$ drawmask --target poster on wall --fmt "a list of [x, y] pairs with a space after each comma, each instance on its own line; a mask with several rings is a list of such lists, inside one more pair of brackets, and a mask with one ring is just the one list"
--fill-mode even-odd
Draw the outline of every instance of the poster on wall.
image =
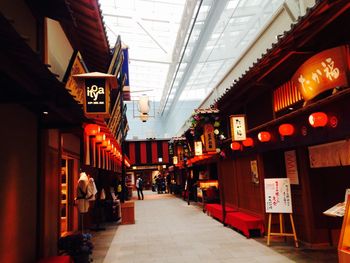
[[250, 162], [251, 172], [252, 182], [256, 184], [259, 184], [258, 168], [257, 164], [257, 160], [253, 160], [251, 161]]
[[296, 151], [294, 150], [290, 151], [286, 151], [284, 154], [285, 160], [286, 174], [290, 181], [290, 184], [298, 185], [299, 183], [298, 176], [298, 172], [296, 156]]
[[265, 193], [265, 203], [266, 213], [292, 213], [292, 206], [291, 191], [289, 178], [272, 178], [270, 179], [264, 179]]

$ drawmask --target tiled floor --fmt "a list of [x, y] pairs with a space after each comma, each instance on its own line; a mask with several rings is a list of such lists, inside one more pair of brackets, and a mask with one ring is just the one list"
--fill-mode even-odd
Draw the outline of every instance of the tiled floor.
[[328, 262], [326, 263], [337, 262], [337, 253], [335, 249], [323, 249], [313, 250], [305, 248], [294, 248], [293, 243], [286, 243], [275, 241], [268, 248], [265, 238], [247, 238], [208, 216], [202, 212], [200, 207], [193, 205], [188, 206], [183, 200], [168, 194], [154, 195], [149, 191], [145, 191], [145, 200], [135, 202], [135, 215], [136, 223], [132, 225], [121, 225], [113, 224], [106, 226], [107, 230], [93, 233], [94, 252], [93, 257], [95, 263], [146, 263], [150, 262], [155, 263], [200, 263], [253, 262]]

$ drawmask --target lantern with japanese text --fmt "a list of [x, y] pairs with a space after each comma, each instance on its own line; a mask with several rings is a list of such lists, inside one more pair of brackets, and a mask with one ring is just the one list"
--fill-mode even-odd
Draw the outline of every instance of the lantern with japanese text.
[[323, 112], [314, 112], [316, 113], [312, 113], [309, 117], [309, 122], [311, 126], [315, 128], [318, 127], [323, 127], [327, 125], [328, 121], [328, 115]]
[[270, 141], [271, 138], [271, 134], [270, 133], [266, 131], [263, 131], [259, 133], [258, 136], [259, 141], [263, 142], [267, 142]]
[[286, 124], [281, 124], [278, 129], [279, 132], [281, 136], [289, 136], [293, 135], [294, 131], [294, 126], [288, 123], [284, 123]]

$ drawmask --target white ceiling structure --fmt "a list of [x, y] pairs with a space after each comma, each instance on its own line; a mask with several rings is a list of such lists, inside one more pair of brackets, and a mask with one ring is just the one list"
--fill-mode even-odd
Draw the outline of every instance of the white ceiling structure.
[[117, 36], [121, 36], [123, 44], [129, 47], [129, 81], [132, 100], [138, 100], [139, 96], [144, 94], [148, 95], [156, 107], [154, 120], [148, 123], [148, 127], [141, 127], [141, 120], [132, 120], [133, 103], [128, 104], [128, 119], [130, 128], [128, 139], [135, 138], [141, 139], [150, 138], [163, 138], [175, 136], [180, 128], [194, 111], [234, 65], [248, 46], [253, 41], [276, 10], [283, 4], [283, 0], [123, 0], [99, 0], [106, 28], [110, 46], [114, 47]]

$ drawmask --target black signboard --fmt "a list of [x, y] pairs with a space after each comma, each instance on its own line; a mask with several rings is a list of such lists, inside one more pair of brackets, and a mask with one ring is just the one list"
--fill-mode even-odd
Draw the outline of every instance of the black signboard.
[[103, 78], [86, 78], [85, 81], [85, 97], [86, 113], [106, 113], [107, 111], [106, 91], [106, 87], [105, 85], [106, 80]]

